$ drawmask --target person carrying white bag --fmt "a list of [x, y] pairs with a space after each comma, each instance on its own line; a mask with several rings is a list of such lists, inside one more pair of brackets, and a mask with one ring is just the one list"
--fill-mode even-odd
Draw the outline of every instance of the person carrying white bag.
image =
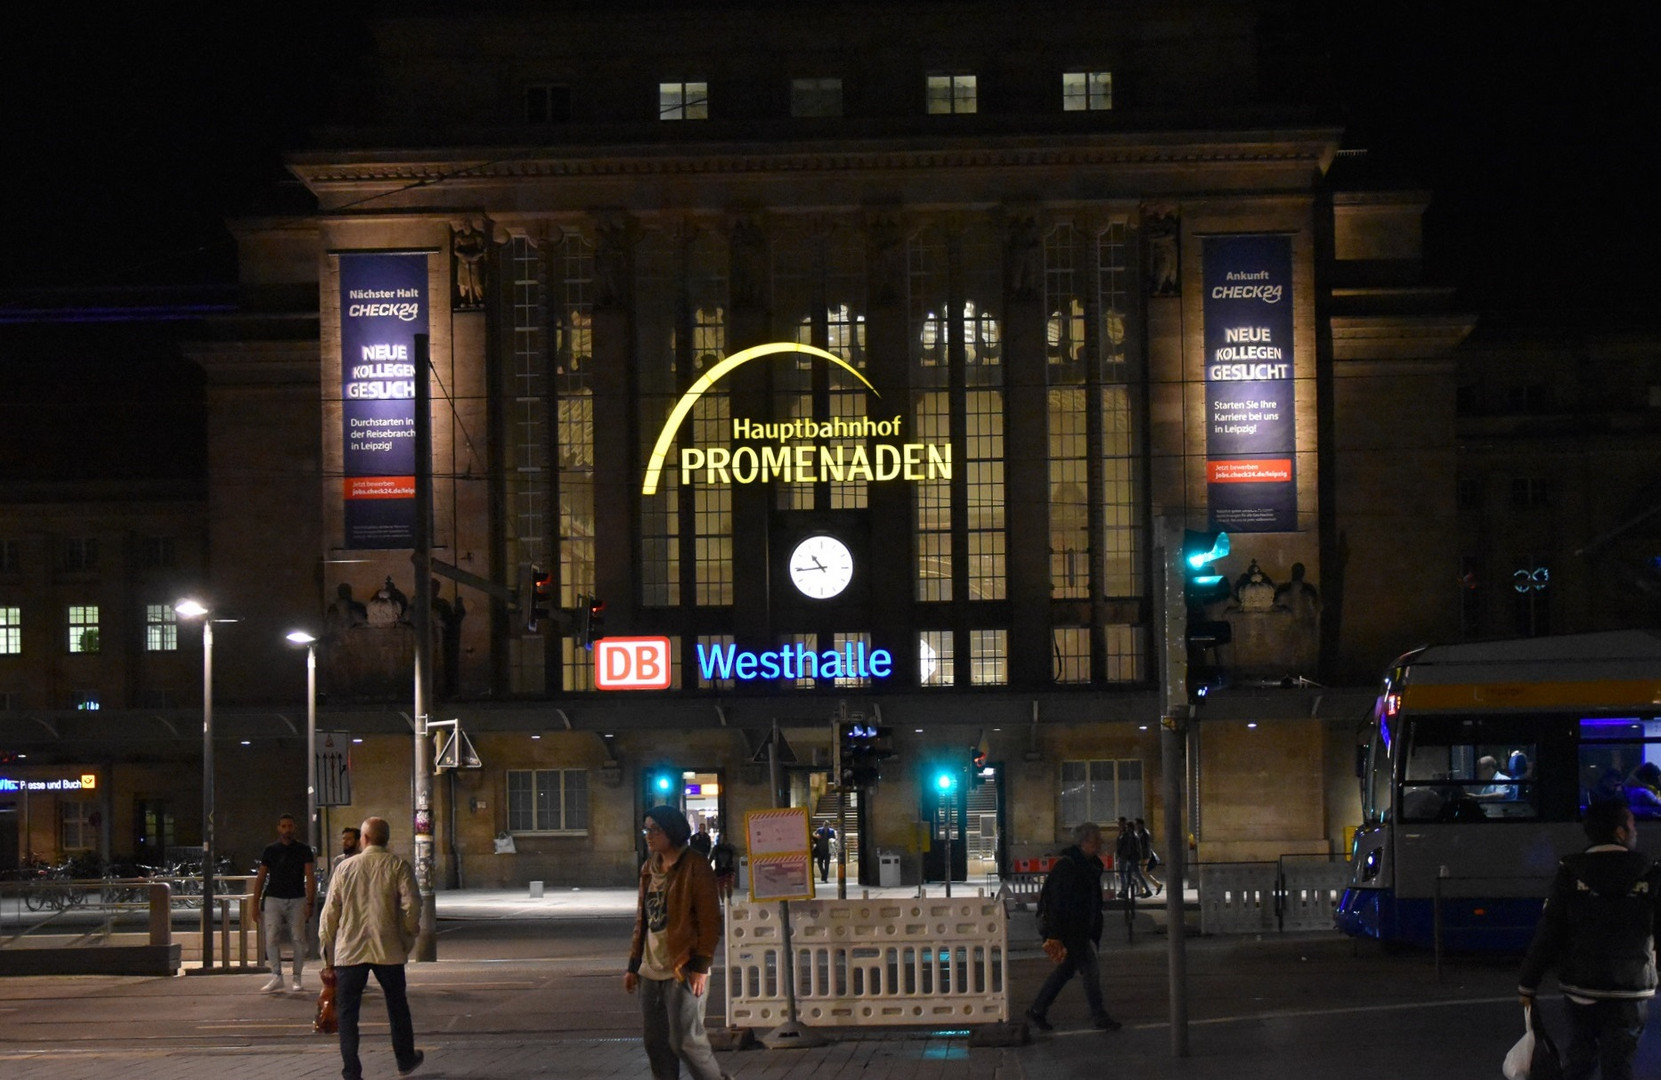
[[[1547, 970], [1556, 970], [1571, 1031], [1561, 1073], [1570, 1080], [1587, 1080], [1600, 1065], [1602, 1080], [1632, 1080], [1635, 1054], [1657, 983], [1655, 942], [1661, 934], [1661, 867], [1634, 849], [1638, 829], [1625, 801], [1598, 801], [1588, 808], [1583, 826], [1591, 846], [1562, 858], [1519, 978], [1519, 995], [1525, 1009], [1532, 1009], [1539, 984]], [[1546, 1080], [1537, 1070], [1530, 1080]]]

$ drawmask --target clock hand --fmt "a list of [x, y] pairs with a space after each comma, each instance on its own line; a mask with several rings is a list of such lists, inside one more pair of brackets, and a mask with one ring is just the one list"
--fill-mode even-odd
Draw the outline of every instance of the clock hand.
[[804, 572], [812, 570], [826, 571], [826, 567], [816, 562], [814, 566], [808, 566], [794, 567], [793, 569], [799, 572]]

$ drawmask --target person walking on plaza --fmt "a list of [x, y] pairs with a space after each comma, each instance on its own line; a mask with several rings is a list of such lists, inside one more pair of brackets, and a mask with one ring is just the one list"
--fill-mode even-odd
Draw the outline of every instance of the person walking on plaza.
[[302, 991], [302, 973], [308, 938], [307, 927], [315, 910], [316, 892], [315, 856], [310, 846], [295, 839], [296, 825], [293, 815], [283, 813], [278, 820], [278, 840], [265, 848], [261, 857], [253, 888], [252, 918], [256, 925], [263, 925], [267, 959], [273, 976], [261, 989], [267, 994], [282, 991], [284, 983], [280, 948], [285, 930], [293, 945], [291, 990]]
[[325, 976], [336, 979], [339, 1042], [345, 1080], [361, 1080], [362, 1072], [359, 1056], [359, 1013], [369, 974], [373, 973], [384, 995], [399, 1077], [413, 1073], [424, 1061], [424, 1052], [414, 1047], [413, 1023], [407, 997], [405, 966], [417, 936], [420, 903], [414, 874], [409, 862], [386, 851], [391, 829], [384, 819], [372, 816], [362, 823], [363, 848], [360, 853], [340, 864], [329, 889], [320, 929]]
[[1163, 891], [1163, 882], [1154, 876], [1153, 872], [1162, 862], [1153, 847], [1152, 837], [1143, 818], [1136, 818], [1134, 826], [1138, 841], [1141, 873], [1145, 881], [1152, 884], [1155, 896]]
[[836, 838], [836, 830], [828, 824], [824, 824], [814, 831], [811, 839], [812, 855], [819, 871], [822, 883], [828, 883], [829, 869], [833, 854], [833, 844]]
[[1144, 897], [1152, 895], [1147, 882], [1141, 873], [1142, 843], [1134, 827], [1123, 817], [1119, 817], [1114, 850], [1114, 864], [1118, 879], [1120, 899], [1137, 895]]
[[1056, 965], [1025, 1015], [1039, 1030], [1054, 1030], [1047, 1018], [1048, 1009], [1074, 974], [1080, 977], [1094, 1027], [1111, 1032], [1123, 1026], [1105, 1011], [1097, 962], [1097, 951], [1103, 927], [1101, 883], [1104, 869], [1099, 857], [1103, 838], [1099, 825], [1087, 822], [1073, 829], [1074, 844], [1063, 851], [1047, 877], [1038, 901], [1038, 919], [1045, 952]]
[[358, 854], [361, 848], [361, 830], [356, 827], [347, 826], [341, 830], [340, 841], [340, 854], [337, 859], [337, 863]]
[[1591, 846], [1562, 858], [1519, 978], [1519, 994], [1525, 1009], [1532, 1005], [1544, 972], [1555, 968], [1571, 1026], [1563, 1074], [1569, 1080], [1587, 1080], [1601, 1063], [1602, 1080], [1631, 1080], [1633, 1063], [1657, 981], [1655, 942], [1661, 935], [1661, 869], [1647, 856], [1634, 850], [1638, 831], [1630, 809], [1624, 802], [1602, 801], [1592, 803], [1582, 824]]
[[624, 990], [640, 994], [645, 1047], [655, 1080], [676, 1080], [683, 1062], [693, 1080], [723, 1080], [703, 1024], [709, 973], [720, 934], [722, 917], [714, 872], [706, 859], [689, 854], [690, 829], [683, 815], [672, 806], [660, 805], [647, 811], [642, 824], [648, 852], [641, 870], [635, 922]]

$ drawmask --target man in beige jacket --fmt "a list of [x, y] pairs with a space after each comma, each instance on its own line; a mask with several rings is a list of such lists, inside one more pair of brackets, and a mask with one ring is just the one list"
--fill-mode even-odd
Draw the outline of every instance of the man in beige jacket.
[[362, 822], [362, 852], [338, 866], [331, 882], [319, 932], [326, 978], [332, 973], [337, 980], [337, 1009], [344, 1080], [361, 1080], [358, 1022], [362, 996], [372, 971], [385, 997], [399, 1077], [411, 1074], [423, 1063], [424, 1053], [414, 1047], [413, 1025], [407, 999], [405, 965], [418, 931], [419, 902], [413, 870], [407, 861], [386, 851], [390, 833], [387, 821], [373, 816]]

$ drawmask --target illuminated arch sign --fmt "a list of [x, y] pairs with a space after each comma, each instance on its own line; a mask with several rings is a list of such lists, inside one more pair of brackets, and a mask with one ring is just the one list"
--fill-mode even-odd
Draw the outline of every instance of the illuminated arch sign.
[[[681, 483], [742, 484], [760, 482], [809, 483], [828, 481], [934, 480], [951, 478], [950, 443], [903, 442], [904, 417], [897, 414], [891, 417], [850, 419], [767, 421], [732, 418], [730, 446], [684, 447], [679, 449], [678, 466]], [[728, 374], [752, 360], [775, 355], [804, 354], [831, 362], [849, 373], [874, 394], [881, 396], [860, 371], [836, 354], [803, 343], [775, 342], [744, 349], [720, 361], [688, 388], [670, 412], [651, 452], [641, 489], [644, 496], [656, 494], [673, 442], [698, 399]], [[846, 445], [839, 440], [891, 439], [868, 448], [862, 444]]]

